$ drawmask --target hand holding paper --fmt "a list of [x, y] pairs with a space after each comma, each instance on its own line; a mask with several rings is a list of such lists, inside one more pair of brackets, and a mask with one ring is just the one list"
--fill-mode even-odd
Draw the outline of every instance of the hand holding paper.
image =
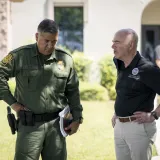
[[69, 106], [67, 106], [59, 113], [60, 119], [59, 124], [60, 122], [60, 128], [61, 132], [64, 137], [67, 137], [68, 135], [71, 131], [70, 125], [72, 122], [72, 115], [71, 115]]
[[71, 135], [77, 132], [78, 129], [80, 124], [78, 123], [80, 122], [74, 121], [69, 125], [69, 126], [64, 129], [67, 131], [69, 130], [70, 132], [67, 134]]

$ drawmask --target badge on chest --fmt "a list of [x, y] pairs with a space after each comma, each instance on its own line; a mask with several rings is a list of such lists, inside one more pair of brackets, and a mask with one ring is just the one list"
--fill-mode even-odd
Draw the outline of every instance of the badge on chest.
[[65, 66], [64, 68], [64, 62], [62, 61], [58, 61], [57, 64], [59, 70], [64, 71]]
[[136, 80], [139, 80], [140, 79], [140, 75], [137, 73], [139, 73], [139, 69], [138, 68], [134, 68], [132, 71], [132, 74], [128, 74], [130, 75], [127, 77], [132, 78]]

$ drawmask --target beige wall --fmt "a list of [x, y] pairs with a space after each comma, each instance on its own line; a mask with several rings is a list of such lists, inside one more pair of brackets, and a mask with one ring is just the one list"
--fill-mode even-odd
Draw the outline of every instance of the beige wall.
[[[138, 0], [89, 0], [88, 5], [89, 10], [88, 11], [88, 24], [86, 24], [85, 31], [85, 40], [87, 43], [84, 48], [86, 53], [96, 59], [100, 57], [105, 54], [111, 53], [113, 52], [111, 47], [114, 34], [117, 30], [124, 28], [131, 28], [135, 30], [138, 34], [140, 37], [141, 33], [141, 17], [142, 11], [146, 2], [144, 4], [142, 1]], [[140, 44], [138, 47], [140, 48]]]
[[20, 46], [25, 44], [29, 41], [32, 42], [35, 38], [35, 34], [37, 30], [37, 27], [39, 23], [44, 17], [44, 8], [45, 0], [25, 0], [24, 2], [18, 3], [11, 3], [12, 15], [12, 49], [14, 49]]
[[[141, 19], [143, 11], [145, 7], [149, 2], [155, 0], [27, 0], [21, 3], [12, 4], [12, 22], [13, 41], [12, 39], [13, 44], [13, 48], [23, 45], [25, 41], [33, 38], [38, 24], [45, 16], [44, 5], [46, 1], [50, 2], [49, 9], [54, 9], [54, 5], [72, 5], [79, 5], [85, 7], [84, 12], [84, 52], [90, 56], [96, 59], [108, 53], [113, 53], [111, 48], [113, 36], [116, 31], [122, 28], [132, 28], [138, 33], [139, 37], [139, 42], [138, 49], [140, 49], [141, 33]], [[50, 15], [54, 12], [49, 10], [48, 15], [52, 16]]]
[[149, 25], [153, 24], [154, 25], [160, 25], [160, 0], [155, 0], [157, 1], [154, 1], [147, 6], [144, 10], [143, 14], [142, 15], [142, 24]]

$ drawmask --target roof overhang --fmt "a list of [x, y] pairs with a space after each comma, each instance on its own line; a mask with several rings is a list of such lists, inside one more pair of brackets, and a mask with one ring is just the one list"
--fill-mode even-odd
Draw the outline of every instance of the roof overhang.
[[23, 2], [25, 0], [9, 0], [12, 2]]

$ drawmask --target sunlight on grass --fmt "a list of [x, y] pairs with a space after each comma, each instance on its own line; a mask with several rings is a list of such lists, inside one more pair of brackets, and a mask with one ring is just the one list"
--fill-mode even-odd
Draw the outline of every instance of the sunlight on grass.
[[103, 103], [105, 102], [83, 102], [84, 112], [84, 124], [80, 126], [80, 131], [76, 134], [72, 136], [67, 138], [68, 150], [68, 159], [77, 160], [114, 160], [115, 158], [113, 142], [113, 130], [111, 126], [111, 117], [113, 113], [113, 102]]

